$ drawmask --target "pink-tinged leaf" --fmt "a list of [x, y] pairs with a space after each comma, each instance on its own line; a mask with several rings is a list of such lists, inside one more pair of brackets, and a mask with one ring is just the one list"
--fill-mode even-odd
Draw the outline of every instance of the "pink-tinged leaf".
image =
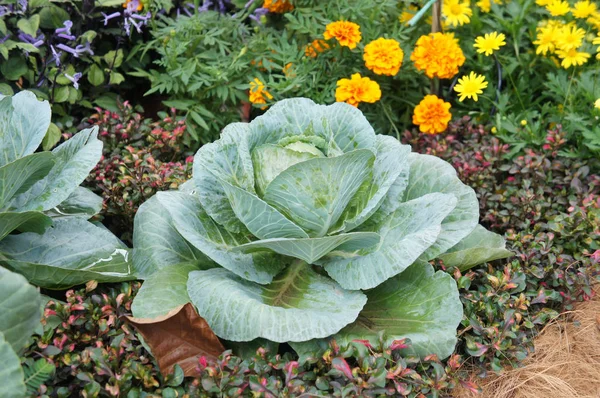
[[411, 393], [411, 389], [409, 387], [407, 383], [400, 383], [396, 381], [394, 382], [395, 384], [396, 390], [399, 394], [403, 396], [407, 396]]
[[547, 301], [547, 296], [545, 295], [545, 291], [544, 289], [540, 289], [539, 293], [538, 291], [538, 296], [531, 301], [531, 305], [536, 304], [546, 303]]
[[479, 357], [486, 353], [487, 352], [489, 347], [483, 344], [475, 342], [474, 342], [470, 344], [468, 342], [467, 347], [467, 351], [470, 355], [475, 357]]
[[403, 339], [395, 340], [392, 343], [390, 347], [390, 348], [393, 352], [395, 350], [408, 348], [408, 346], [410, 345], [406, 344], [406, 340], [404, 337]]
[[480, 394], [482, 391], [480, 387], [478, 385], [471, 381], [460, 380], [460, 382], [461, 386], [467, 389], [475, 394]]
[[355, 339], [351, 341], [354, 342], [362, 344], [369, 349], [372, 349], [372, 345], [370, 344], [369, 340]]
[[352, 371], [350, 367], [344, 358], [340, 358], [338, 357], [333, 359], [332, 363], [332, 367], [337, 370], [341, 371], [349, 380], [353, 380], [353, 376]]

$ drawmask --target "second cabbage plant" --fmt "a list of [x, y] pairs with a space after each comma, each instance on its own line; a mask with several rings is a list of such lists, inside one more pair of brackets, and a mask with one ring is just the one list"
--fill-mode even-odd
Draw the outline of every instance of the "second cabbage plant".
[[443, 359], [452, 353], [456, 340], [456, 329], [462, 318], [462, 307], [454, 279], [447, 272], [435, 271], [428, 261], [454, 251], [459, 253], [448, 258], [469, 260], [470, 249], [479, 254], [478, 263], [491, 259], [484, 255], [507, 256], [501, 237], [490, 249], [471, 248], [468, 243], [483, 241], [473, 234], [492, 234], [478, 225], [479, 205], [474, 191], [459, 180], [453, 167], [439, 158], [415, 153], [391, 136], [377, 135], [359, 110], [341, 102], [326, 107], [302, 98], [280, 101], [252, 122], [227, 125], [218, 140], [201, 148], [195, 156], [193, 178], [178, 191], [160, 192], [140, 208], [135, 221], [133, 262], [138, 276], [146, 280], [132, 307], [134, 317], [154, 318], [190, 301], [219, 337], [232, 341], [250, 341], [260, 337], [277, 342], [290, 342], [300, 351], [304, 342], [333, 337], [340, 345], [356, 339], [378, 342], [382, 334], [388, 341], [408, 337], [412, 343], [410, 353], [423, 356], [434, 353]]

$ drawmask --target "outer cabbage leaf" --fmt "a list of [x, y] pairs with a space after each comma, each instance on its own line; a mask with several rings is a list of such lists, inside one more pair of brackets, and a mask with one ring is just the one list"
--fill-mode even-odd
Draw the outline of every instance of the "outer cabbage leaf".
[[32, 92], [22, 91], [12, 97], [7, 96], [0, 99], [0, 143], [0, 167], [32, 153], [39, 147], [50, 125], [51, 113], [50, 104], [46, 101], [40, 102]]
[[53, 209], [46, 213], [54, 218], [75, 217], [83, 217], [88, 219], [99, 213], [102, 209], [103, 199], [87, 188], [79, 186], [73, 191], [69, 197]]
[[362, 249], [367, 249], [372, 247], [379, 243], [380, 237], [377, 233], [369, 232], [355, 232], [344, 234], [319, 238], [295, 239], [268, 239], [251, 242], [240, 246], [236, 249], [247, 253], [265, 250], [269, 250], [284, 255], [300, 259], [310, 264], [312, 264], [334, 250], [341, 252], [353, 252]]
[[0, 242], [0, 264], [26, 276], [29, 281], [39, 286], [51, 289], [63, 289], [92, 280], [96, 280], [100, 282], [112, 282], [135, 279], [131, 273], [128, 258], [129, 252], [126, 246], [107, 230], [80, 218], [54, 219], [54, 225], [46, 230], [43, 235], [32, 233], [24, 233], [17, 235], [10, 235]]
[[373, 168], [373, 178], [366, 180], [350, 202], [341, 219], [341, 226], [337, 226], [333, 231], [350, 231], [357, 227], [367, 220], [378, 210], [391, 188], [395, 188], [393, 194], [401, 198], [399, 189], [403, 189], [408, 182], [408, 173], [409, 169], [408, 158], [411, 148], [407, 145], [402, 145], [393, 137], [377, 135], [375, 148], [376, 156]]
[[182, 192], [159, 192], [156, 196], [159, 202], [170, 214], [173, 224], [181, 236], [215, 262], [242, 277], [255, 282], [264, 284], [270, 283], [273, 277], [286, 265], [283, 257], [268, 253], [246, 254], [232, 251], [234, 248], [251, 241], [246, 235], [233, 233], [226, 230], [212, 219], [203, 208], [198, 197]]
[[36, 288], [28, 283], [26, 279], [22, 276], [4, 269], [0, 266], [0, 315], [0, 335], [2, 335], [14, 352], [18, 353], [24, 348], [29, 338], [39, 324], [42, 314], [42, 302], [41, 297]]
[[55, 159], [55, 165], [46, 177], [36, 183], [27, 191], [16, 197], [11, 206], [22, 211], [31, 210], [48, 210], [54, 208], [69, 197], [85, 179], [100, 159], [102, 154], [102, 142], [97, 137], [98, 127], [81, 131], [52, 151]]
[[236, 233], [243, 233], [245, 229], [242, 222], [235, 216], [221, 183], [223, 181], [247, 191], [254, 193], [254, 173], [248, 145], [249, 125], [244, 123], [234, 123], [227, 126], [223, 131], [219, 140], [201, 147], [194, 157], [193, 178], [200, 200], [206, 212], [216, 221], [230, 231]]
[[505, 248], [506, 243], [503, 237], [486, 229], [478, 224], [475, 229], [466, 237], [445, 253], [438, 256], [444, 263], [447, 267], [458, 267], [461, 271], [465, 271], [477, 265], [499, 259], [510, 257], [514, 254]]
[[0, 396], [7, 398], [21, 398], [26, 396], [26, 388], [24, 380], [24, 373], [21, 367], [20, 357], [15, 353], [11, 346], [5, 339], [2, 333], [0, 331], [0, 363], [3, 363], [0, 367]]
[[[380, 333], [383, 333], [387, 346], [397, 339], [410, 338], [411, 346], [403, 351], [403, 355], [416, 355], [422, 358], [434, 353], [441, 359], [448, 357], [453, 351], [457, 340], [455, 331], [462, 319], [463, 310], [455, 281], [450, 275], [442, 271], [435, 272], [430, 264], [418, 261], [402, 273], [390, 279], [378, 287], [367, 292], [368, 301], [355, 322], [349, 325], [332, 337], [341, 346], [346, 346], [354, 340], [367, 340], [377, 347], [380, 342]], [[321, 346], [319, 339], [306, 342], [292, 344], [293, 348], [304, 357], [308, 353], [317, 354]]]
[[441, 222], [454, 208], [456, 204], [455, 196], [448, 194], [434, 193], [403, 203], [380, 224], [371, 224], [365, 225], [363, 230], [368, 230], [376, 232], [381, 236], [381, 243], [374, 251], [358, 251], [355, 255], [344, 258], [323, 259], [322, 263], [328, 274], [344, 288], [349, 289], [368, 289], [376, 287], [386, 280], [402, 272], [421, 256], [436, 240], [441, 230]]
[[0, 214], [0, 240], [1, 240], [14, 230], [18, 229], [22, 231], [42, 233], [44, 232], [46, 228], [52, 225], [52, 219], [46, 215], [40, 212], [4, 212]]
[[54, 158], [52, 153], [36, 153], [24, 157], [0, 167], [0, 210], [9, 208], [13, 197], [28, 190], [33, 185], [47, 175], [51, 170], [54, 164]]
[[271, 284], [263, 286], [247, 281], [223, 269], [214, 269], [206, 271], [194, 271], [189, 274], [188, 291], [193, 304], [198, 308], [199, 315], [204, 318], [219, 337], [233, 341], [249, 341], [261, 337], [276, 342], [301, 341], [329, 336], [354, 320], [366, 302], [366, 297], [362, 292], [344, 290], [332, 280], [317, 273], [307, 263], [297, 262], [276, 277]]
[[134, 220], [133, 246], [134, 245], [132, 260], [135, 275], [139, 278], [146, 279], [158, 270], [182, 263], [194, 264], [198, 269], [209, 269], [217, 265], [204, 254], [181, 236], [175, 227], [169, 213], [160, 203], [156, 194], [141, 205]]
[[180, 306], [187, 304], [190, 300], [187, 289], [188, 274], [192, 271], [198, 270], [198, 266], [187, 264], [179, 264], [170, 267], [162, 268], [147, 278], [133, 301], [131, 309], [134, 317], [141, 318], [153, 319], [167, 314], [171, 311]]
[[305, 231], [312, 237], [321, 237], [326, 235], [328, 231], [338, 220], [349, 202], [365, 180], [371, 174], [374, 157], [373, 151], [362, 149], [331, 158], [315, 158], [293, 165], [281, 173], [268, 185], [263, 199], [282, 213]]
[[410, 162], [410, 176], [408, 185], [404, 193], [404, 201], [411, 200], [430, 193], [439, 192], [454, 195], [458, 201], [455, 208], [442, 222], [442, 229], [436, 242], [422, 255], [422, 260], [430, 260], [445, 252], [460, 241], [470, 233], [478, 223], [479, 215], [479, 204], [474, 190], [461, 182], [457, 176], [456, 171], [448, 162], [433, 156], [411, 153], [409, 158]]

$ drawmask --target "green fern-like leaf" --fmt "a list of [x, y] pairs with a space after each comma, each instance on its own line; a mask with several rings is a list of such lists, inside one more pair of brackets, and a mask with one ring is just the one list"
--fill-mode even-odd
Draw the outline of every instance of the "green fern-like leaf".
[[54, 373], [55, 369], [55, 365], [43, 358], [32, 363], [30, 362], [25, 364], [23, 369], [24, 371], [26, 388], [29, 396], [36, 396], [40, 386], [50, 378]]

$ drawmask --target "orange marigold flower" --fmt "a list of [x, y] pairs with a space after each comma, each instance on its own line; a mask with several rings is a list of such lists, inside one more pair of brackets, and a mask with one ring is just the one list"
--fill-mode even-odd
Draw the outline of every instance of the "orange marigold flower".
[[345, 102], [356, 107], [362, 102], [373, 103], [377, 101], [381, 98], [381, 90], [378, 83], [366, 77], [361, 77], [360, 73], [354, 73], [350, 79], [345, 78], [338, 80], [336, 92], [336, 102]]
[[289, 78], [293, 78], [297, 76], [295, 72], [293, 67], [293, 63], [287, 63], [282, 70], [285, 76]]
[[357, 43], [361, 41], [361, 37], [360, 26], [355, 23], [347, 21], [339, 21], [328, 24], [324, 33], [324, 37], [327, 41], [332, 38], [336, 38], [340, 45], [348, 47], [353, 50], [356, 47]]
[[287, 0], [264, 0], [263, 7], [267, 9], [273, 13], [283, 13], [288, 12], [294, 9], [294, 6]]
[[426, 134], [438, 134], [445, 131], [452, 117], [450, 112], [451, 104], [442, 100], [435, 95], [426, 95], [422, 101], [415, 107], [413, 115], [413, 123], [419, 126], [420, 131]]
[[122, 4], [123, 8], [127, 8], [129, 7], [130, 3], [134, 3], [130, 6], [135, 9], [132, 10], [134, 11], [138, 11], [138, 12], [143, 10], [143, 5], [141, 0], [126, 0], [126, 2]]
[[[266, 89], [264, 83], [257, 78], [254, 79], [250, 84], [249, 99], [251, 103], [256, 104], [266, 104], [266, 99], [270, 100], [274, 98]], [[265, 106], [260, 109], [264, 109], [267, 107]]]
[[411, 55], [411, 59], [418, 70], [424, 71], [429, 78], [437, 77], [443, 79], [449, 79], [456, 75], [459, 69], [464, 63], [466, 59], [458, 43], [458, 40], [454, 38], [454, 34], [437, 32], [429, 35], [422, 36], [418, 39], [414, 50]]
[[402, 64], [404, 53], [401, 48], [399, 42], [393, 39], [378, 38], [365, 46], [363, 57], [366, 67], [374, 72], [375, 74], [393, 76], [397, 74]]
[[305, 55], [312, 58], [316, 58], [319, 53], [321, 53], [330, 48], [330, 47], [325, 40], [319, 39], [315, 39], [314, 41], [309, 44], [305, 47]]

